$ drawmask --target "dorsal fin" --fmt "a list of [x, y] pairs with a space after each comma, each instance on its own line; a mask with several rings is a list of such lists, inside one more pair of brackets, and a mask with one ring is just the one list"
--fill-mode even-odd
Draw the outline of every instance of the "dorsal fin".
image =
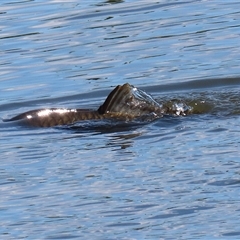
[[115, 86], [115, 89], [110, 92], [110, 93], [103, 104], [103, 105], [100, 106], [98, 110], [98, 111], [100, 114], [104, 114], [104, 113], [108, 112], [115, 99], [115, 95], [118, 94], [120, 88], [122, 88], [121, 84], [120, 86], [119, 84], [116, 88]]
[[98, 111], [100, 114], [115, 113], [122, 114], [123, 116], [126, 115], [134, 117], [140, 116], [152, 113], [154, 113], [158, 115], [161, 115], [162, 111], [163, 110], [161, 105], [154, 100], [150, 95], [141, 90], [136, 88], [133, 86], [127, 83], [123, 85], [118, 85], [108, 96], [104, 103], [99, 107]]

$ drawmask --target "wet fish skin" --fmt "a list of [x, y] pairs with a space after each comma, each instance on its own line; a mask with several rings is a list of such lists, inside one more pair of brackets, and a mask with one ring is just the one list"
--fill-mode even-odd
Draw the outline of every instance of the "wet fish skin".
[[75, 122], [83, 120], [100, 119], [104, 118], [104, 116], [100, 114], [95, 110], [75, 109], [68, 109], [53, 108], [49, 109], [40, 109], [27, 112], [26, 112], [15, 117], [9, 120], [10, 121], [20, 121], [21, 124], [23, 124], [36, 127], [51, 127], [59, 125], [64, 125], [71, 124]]
[[145, 115], [152, 114], [156, 117], [160, 117], [168, 110], [158, 103], [148, 94], [141, 90], [134, 87], [127, 83], [123, 85], [118, 85], [108, 96], [104, 103], [97, 110], [83, 109], [62, 109], [58, 108], [42, 109], [34, 110], [23, 113], [16, 116], [6, 121], [19, 121], [19, 122], [30, 126], [39, 127], [51, 127], [59, 125], [63, 125], [72, 124], [79, 121], [84, 120], [109, 119], [130, 120]]
[[124, 115], [122, 116], [127, 116], [138, 117], [147, 114], [154, 113], [160, 116], [165, 113], [167, 109], [160, 104], [155, 101], [150, 95], [143, 91], [127, 83], [123, 85], [118, 85], [108, 96], [103, 105], [99, 107], [98, 112], [103, 114], [106, 113], [116, 113]]

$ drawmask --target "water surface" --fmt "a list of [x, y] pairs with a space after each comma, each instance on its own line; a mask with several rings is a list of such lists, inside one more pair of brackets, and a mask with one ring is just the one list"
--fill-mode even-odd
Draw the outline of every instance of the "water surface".
[[11, 1], [3, 0], [0, 4], [0, 55], [1, 78], [0, 83], [0, 117], [4, 119], [29, 110], [48, 107], [66, 107], [97, 108], [116, 85], [128, 82], [152, 94], [160, 102], [173, 101], [183, 101], [200, 109], [202, 113], [185, 116], [168, 116], [149, 123], [108, 123], [102, 124], [90, 122], [79, 123], [73, 127], [61, 127], [44, 129], [23, 127], [16, 124], [0, 123], [0, 149], [1, 153], [0, 170], [0, 216], [1, 222], [0, 233], [1, 239], [195, 239], [238, 239], [240, 234], [239, 222], [240, 214], [239, 174], [240, 92], [240, 37], [239, 1], [233, 1], [88, 1]]

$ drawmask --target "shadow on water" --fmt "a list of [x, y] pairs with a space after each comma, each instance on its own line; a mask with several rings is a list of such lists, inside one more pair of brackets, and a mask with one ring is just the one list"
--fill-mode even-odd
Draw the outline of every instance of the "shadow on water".
[[148, 86], [144, 87], [144, 90], [154, 93], [156, 92], [159, 93], [163, 92], [164, 93], [169, 93], [182, 92], [180, 91], [186, 92], [186, 95], [194, 91], [209, 91], [214, 90], [212, 91], [221, 90], [229, 90], [239, 88], [240, 84], [240, 80], [239, 76], [234, 78], [217, 78], [201, 79], [191, 80], [186, 82], [182, 82], [169, 84], [164, 84], [152, 86]]

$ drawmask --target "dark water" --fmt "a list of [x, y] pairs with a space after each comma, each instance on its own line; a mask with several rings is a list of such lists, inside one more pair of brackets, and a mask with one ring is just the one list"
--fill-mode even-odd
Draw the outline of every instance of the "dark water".
[[239, 221], [240, 217], [240, 95], [240, 5], [238, 1], [59, 1], [11, 1], [3, 0], [0, 4], [0, 117], [4, 119], [32, 109], [50, 107], [98, 107], [114, 86], [128, 82], [150, 93], [160, 102], [182, 101], [198, 109], [202, 114], [174, 117], [168, 116], [146, 124], [132, 123], [105, 123], [85, 122], [72, 128], [64, 127], [42, 129], [21, 127], [15, 124], [0, 123], [0, 150], [1, 154], [0, 169], [0, 239], [7, 239], [240, 239]]

